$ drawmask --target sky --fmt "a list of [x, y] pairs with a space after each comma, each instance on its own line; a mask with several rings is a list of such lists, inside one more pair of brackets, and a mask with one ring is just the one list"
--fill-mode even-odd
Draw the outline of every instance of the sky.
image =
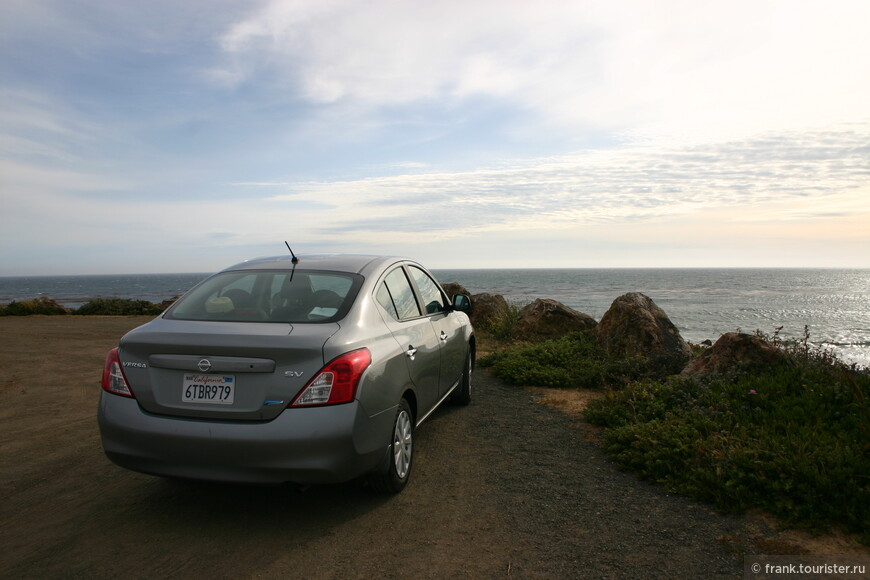
[[249, 258], [286, 253], [285, 239], [297, 253], [371, 253], [410, 256], [433, 268], [736, 267], [870, 267], [870, 3], [865, 0], [613, 0], [603, 1], [423, 0], [3, 0], [0, 4], [0, 276], [214, 271]]

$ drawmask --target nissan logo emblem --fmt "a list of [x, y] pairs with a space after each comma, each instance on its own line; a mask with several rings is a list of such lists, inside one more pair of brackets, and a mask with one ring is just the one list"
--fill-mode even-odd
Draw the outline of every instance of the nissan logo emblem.
[[200, 371], [205, 372], [206, 372], [211, 369], [212, 365], [212, 364], [209, 360], [204, 358], [199, 361], [197, 365]]

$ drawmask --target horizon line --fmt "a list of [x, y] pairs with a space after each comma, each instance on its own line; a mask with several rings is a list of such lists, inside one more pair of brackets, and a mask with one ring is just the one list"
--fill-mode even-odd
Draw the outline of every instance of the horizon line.
[[[870, 266], [561, 266], [551, 267], [545, 266], [523, 267], [488, 267], [440, 267], [426, 268], [432, 271], [514, 271], [577, 270], [870, 270]], [[0, 273], [0, 279], [13, 278], [81, 277], [92, 276], [161, 276], [184, 275], [203, 275], [208, 276], [224, 270], [222, 269], [211, 271], [136, 272], [71, 273], [59, 274], [8, 274]]]

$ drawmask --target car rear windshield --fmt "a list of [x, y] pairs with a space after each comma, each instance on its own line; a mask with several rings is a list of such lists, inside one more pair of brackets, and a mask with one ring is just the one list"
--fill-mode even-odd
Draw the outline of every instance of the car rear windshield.
[[311, 271], [298, 270], [294, 272], [283, 271], [242, 270], [223, 272], [207, 279], [176, 302], [165, 316], [171, 319], [213, 321], [306, 323], [331, 322], [343, 318], [349, 309], [362, 282], [362, 277], [352, 273]]

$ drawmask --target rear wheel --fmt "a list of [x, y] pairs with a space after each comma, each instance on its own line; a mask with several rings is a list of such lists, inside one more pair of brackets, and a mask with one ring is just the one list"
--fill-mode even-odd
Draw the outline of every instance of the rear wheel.
[[472, 353], [470, 348], [466, 356], [465, 367], [459, 384], [451, 396], [450, 402], [457, 405], [466, 406], [471, 402], [472, 381], [473, 369]]
[[412, 467], [413, 453], [413, 432], [414, 428], [413, 417], [410, 407], [406, 400], [402, 399], [399, 405], [394, 423], [394, 427], [385, 467], [379, 472], [370, 475], [368, 481], [372, 488], [376, 491], [387, 493], [398, 493], [404, 488], [408, 481]]

